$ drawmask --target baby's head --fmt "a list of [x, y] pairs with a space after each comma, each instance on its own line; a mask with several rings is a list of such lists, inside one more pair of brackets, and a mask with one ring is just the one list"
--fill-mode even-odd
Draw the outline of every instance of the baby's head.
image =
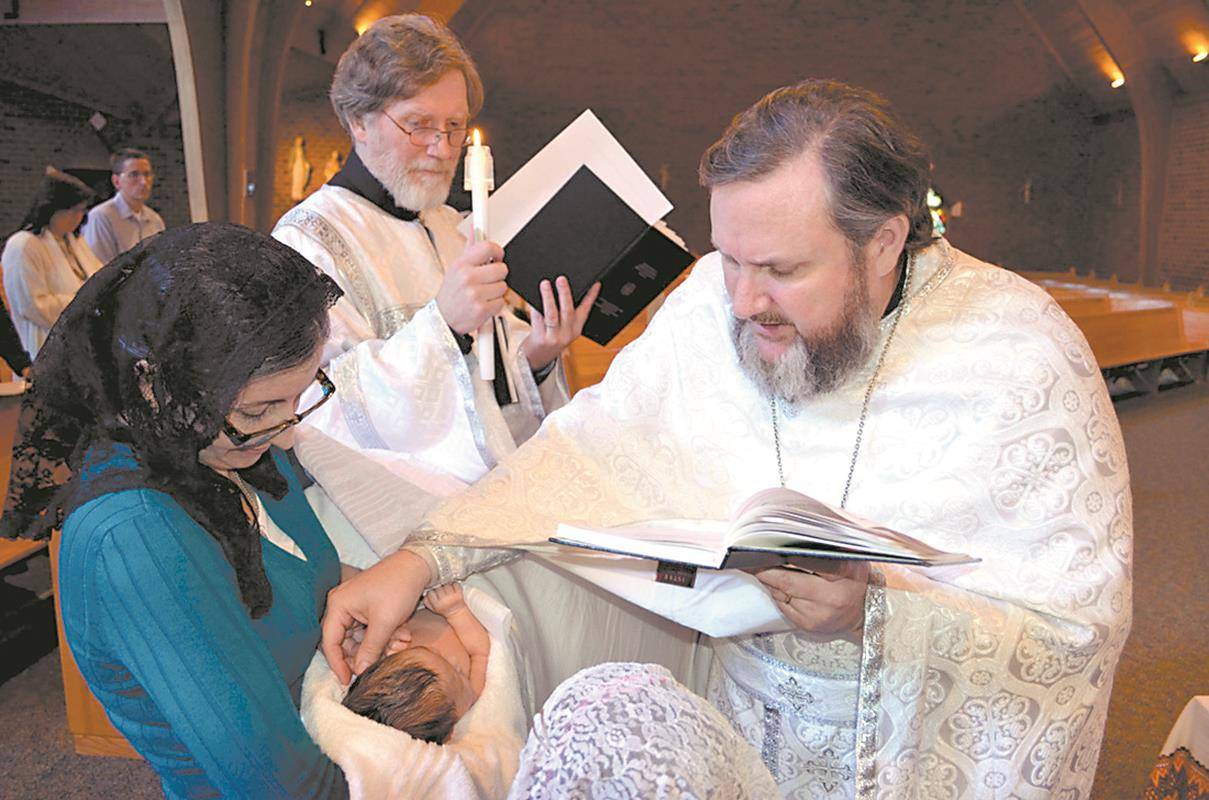
[[429, 647], [413, 646], [383, 658], [373, 664], [354, 680], [344, 700], [344, 705], [356, 713], [405, 732], [414, 738], [439, 744], [447, 740], [455, 724], [474, 703], [476, 696], [464, 671]]

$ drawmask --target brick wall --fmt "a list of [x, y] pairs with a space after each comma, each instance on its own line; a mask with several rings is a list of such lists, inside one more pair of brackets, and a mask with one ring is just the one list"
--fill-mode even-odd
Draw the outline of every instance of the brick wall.
[[312, 167], [312, 174], [304, 194], [309, 195], [325, 182], [324, 169], [333, 150], [339, 151], [342, 157], [346, 156], [351, 147], [350, 139], [336, 119], [325, 91], [299, 94], [283, 98], [278, 125], [278, 140], [274, 169], [273, 223], [297, 202], [290, 197], [292, 184], [291, 159], [295, 136], [304, 136], [306, 156]]
[[[115, 148], [129, 146], [145, 150], [151, 158], [158, 177], [151, 203], [170, 226], [189, 222], [183, 143], [176, 108], [169, 109], [151, 130], [134, 133], [131, 121], [115, 118], [98, 134], [87, 121], [96, 110], [81, 102], [69, 102], [31, 88], [25, 88], [0, 80], [0, 237], [10, 235], [23, 218], [47, 163], [63, 169], [109, 170], [107, 142]], [[84, 50], [78, 53], [78, 64], [104, 63], [106, 49], [87, 35], [90, 26], [54, 26], [71, 34], [72, 47]], [[140, 81], [164, 81], [175, 95], [175, 77], [170, 69], [140, 76]], [[0, 51], [0, 70], [5, 70], [5, 54]], [[147, 26], [126, 26], [141, 29]]]
[[1100, 120], [1090, 136], [1091, 156], [1077, 203], [1072, 229], [1079, 239], [1083, 257], [1063, 266], [1076, 266], [1081, 274], [1092, 273], [1101, 278], [1117, 276], [1124, 281], [1137, 281], [1139, 277], [1139, 199], [1141, 187], [1141, 166], [1136, 122], [1131, 113]]
[[964, 216], [950, 220], [948, 238], [956, 246], [980, 258], [1010, 268], [1028, 270], [1063, 270], [1075, 264], [1084, 273], [1097, 267], [1100, 259], [1089, 250], [1078, 224], [1086, 203], [1086, 189], [1095, 158], [1095, 131], [1080, 96], [1068, 90], [1056, 90], [1026, 103], [1006, 109], [992, 121], [969, 134], [957, 130], [941, 131], [937, 141], [929, 143], [935, 165], [935, 181], [949, 202], [963, 201]]
[[7, 236], [15, 230], [28, 210], [35, 190], [44, 173], [47, 163], [62, 168], [108, 169], [108, 152], [87, 122], [91, 112], [80, 107], [36, 92], [5, 84], [0, 95], [0, 188], [0, 236]]
[[1022, 269], [1059, 269], [1074, 265], [1084, 272], [1135, 274], [1138, 150], [1133, 121], [1098, 125], [1096, 108], [1062, 74], [1012, 4], [887, 4], [855, 0], [839, 13], [837, 4], [715, 4], [707, 11], [685, 0], [616, 6], [583, 0], [569, 0], [536, 8], [520, 0], [468, 0], [452, 23], [478, 61], [486, 83], [487, 103], [480, 120], [494, 149], [498, 178], [509, 175], [585, 107], [592, 108], [676, 205], [668, 220], [698, 252], [709, 248], [708, 198], [696, 183], [699, 154], [721, 133], [731, 116], [771, 89], [811, 75], [832, 77], [874, 89], [887, 97], [927, 143], [934, 156], [937, 183], [950, 201], [963, 201], [965, 215], [951, 223], [950, 238], [957, 246], [983, 259]]
[[1192, 289], [1203, 285], [1209, 291], [1209, 123], [1209, 96], [1184, 97], [1174, 110], [1171, 130], [1169, 164], [1163, 217], [1159, 247], [1160, 279], [1171, 282], [1173, 289]]

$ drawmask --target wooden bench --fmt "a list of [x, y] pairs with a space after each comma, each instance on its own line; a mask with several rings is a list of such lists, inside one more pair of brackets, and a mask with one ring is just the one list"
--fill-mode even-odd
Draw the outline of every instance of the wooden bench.
[[1196, 293], [1178, 293], [1165, 289], [1122, 284], [1118, 281], [1076, 276], [1073, 269], [1065, 273], [1026, 272], [1021, 274], [1044, 288], [1071, 317], [1084, 333], [1100, 367], [1105, 370], [1143, 364], [1160, 365], [1165, 359], [1170, 363], [1209, 350], [1209, 309], [1201, 308]]
[[1113, 302], [1108, 294], [1078, 294], [1072, 293], [1064, 296], [1055, 295], [1055, 299], [1065, 312], [1074, 319], [1084, 316], [1111, 311]]
[[20, 539], [16, 540], [0, 539], [0, 571], [7, 568], [46, 549], [47, 545], [46, 541], [35, 541]]
[[1156, 360], [1196, 352], [1202, 348], [1188, 341], [1184, 334], [1184, 322], [1182, 310], [1172, 304], [1160, 302], [1148, 303], [1139, 301], [1129, 306], [1116, 303], [1112, 309], [1073, 318], [1086, 337], [1099, 366], [1103, 369]]

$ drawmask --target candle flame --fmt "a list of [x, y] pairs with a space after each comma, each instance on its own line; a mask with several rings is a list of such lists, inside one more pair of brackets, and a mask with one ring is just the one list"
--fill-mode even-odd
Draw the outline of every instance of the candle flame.
[[1199, 63], [1206, 60], [1209, 56], [1209, 50], [1201, 50], [1194, 54], [1191, 60], [1195, 63]]
[[473, 145], [477, 147], [481, 145], [481, 134], [479, 129], [475, 128], [472, 132]]

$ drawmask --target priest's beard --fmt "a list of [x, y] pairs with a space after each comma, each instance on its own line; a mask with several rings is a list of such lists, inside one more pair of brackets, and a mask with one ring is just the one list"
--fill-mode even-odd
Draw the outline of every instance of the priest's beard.
[[842, 384], [868, 361], [879, 338], [878, 320], [871, 310], [864, 265], [855, 264], [853, 279], [845, 296], [843, 311], [836, 323], [828, 330], [808, 338], [798, 335], [776, 361], [768, 362], [760, 355], [753, 323], [772, 324], [787, 322], [782, 316], [770, 313], [733, 321], [732, 336], [741, 367], [766, 397], [778, 399], [791, 408], [809, 398], [829, 392]]
[[371, 132], [369, 138], [358, 153], [367, 168], [385, 187], [399, 207], [419, 212], [439, 207], [446, 202], [457, 164], [456, 159], [446, 161], [425, 155], [403, 164], [394, 151]]

